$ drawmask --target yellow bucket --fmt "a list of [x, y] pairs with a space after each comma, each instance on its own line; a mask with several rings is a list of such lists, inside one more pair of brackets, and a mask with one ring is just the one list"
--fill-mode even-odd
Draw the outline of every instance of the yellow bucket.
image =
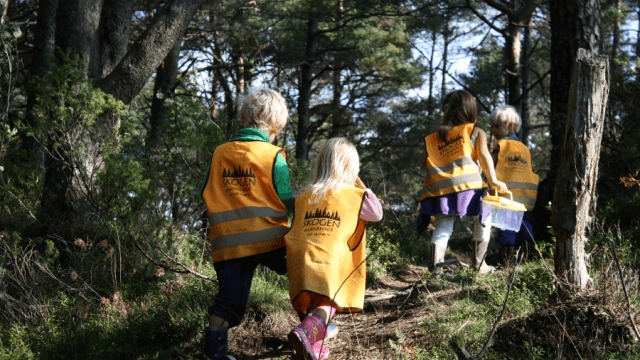
[[[498, 196], [497, 191], [493, 190], [495, 195], [487, 195], [482, 198], [483, 214], [483, 223], [505, 230], [519, 231], [522, 223], [523, 215], [527, 210], [524, 204], [514, 201], [511, 192], [508, 192], [510, 199], [504, 197]], [[484, 215], [488, 209], [489, 215]]]

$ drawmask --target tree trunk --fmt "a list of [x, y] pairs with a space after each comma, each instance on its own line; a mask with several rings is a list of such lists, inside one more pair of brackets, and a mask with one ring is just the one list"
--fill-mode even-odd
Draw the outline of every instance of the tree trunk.
[[[37, 22], [35, 26], [34, 41], [34, 49], [29, 73], [29, 77], [41, 76], [51, 70], [51, 58], [54, 56], [56, 23], [55, 21], [58, 4], [58, 0], [40, 0], [38, 9]], [[22, 148], [26, 151], [28, 158], [28, 163], [33, 166], [44, 168], [44, 149], [43, 144], [34, 137], [22, 134]], [[35, 93], [30, 89], [27, 95], [26, 123], [30, 126], [37, 126], [36, 121], [33, 116], [33, 109], [37, 101]]]
[[529, 20], [524, 30], [524, 36], [522, 56], [522, 63], [521, 72], [522, 84], [521, 107], [521, 124], [520, 137], [523, 143], [528, 146], [528, 140], [530, 127], [529, 110], [529, 77], [530, 67], [531, 45], [531, 21]]
[[305, 52], [305, 61], [301, 66], [299, 86], [299, 95], [297, 111], [298, 111], [298, 132], [296, 140], [296, 159], [301, 160], [308, 160], [309, 156], [308, 135], [310, 123], [310, 109], [311, 89], [313, 81], [313, 65], [317, 48], [318, 17], [314, 12], [311, 12], [307, 24], [307, 40]]
[[620, 42], [620, 35], [621, 37], [620, 31], [622, 12], [621, 4], [622, 0], [615, 0], [616, 10], [616, 18], [613, 29], [613, 39], [611, 55], [611, 70], [616, 72], [617, 66], [615, 60], [618, 59], [619, 54]]
[[178, 40], [175, 45], [161, 64], [157, 69], [154, 84], [153, 98], [151, 103], [150, 128], [146, 144], [148, 149], [162, 149], [164, 134], [164, 129], [167, 125], [169, 121], [169, 115], [166, 107], [167, 101], [172, 99], [174, 94], [174, 89], [177, 81], [179, 56], [182, 42]]
[[434, 86], [434, 79], [435, 73], [433, 65], [437, 38], [437, 32], [433, 31], [432, 34], [432, 43], [431, 52], [428, 64], [429, 64], [428, 71], [429, 69], [428, 102], [427, 108], [428, 112], [428, 115], [433, 115], [435, 108], [433, 92]]
[[[55, 21], [55, 46], [69, 50], [88, 66], [87, 77], [96, 80], [96, 84], [105, 92], [126, 103], [130, 102], [141, 90], [182, 34], [203, 0], [173, 0], [157, 13], [149, 26], [123, 57], [122, 53], [128, 39], [124, 36], [131, 19], [113, 19], [118, 16], [130, 17], [130, 4], [125, 0], [69, 0], [58, 3]], [[69, 233], [88, 224], [88, 216], [93, 212], [89, 200], [89, 194], [95, 191], [95, 181], [97, 173], [103, 166], [101, 135], [110, 133], [119, 122], [118, 117], [103, 113], [97, 121], [98, 125], [92, 134], [82, 131], [80, 126], [73, 131], [73, 140], [56, 148], [56, 156], [47, 156], [45, 163], [45, 178], [41, 203], [46, 217], [45, 223], [52, 225], [52, 231]], [[53, 151], [54, 141], [70, 134], [52, 133], [50, 137], [49, 152]], [[111, 73], [101, 80], [105, 66], [110, 67], [121, 56], [120, 60]], [[71, 146], [79, 145], [84, 149], [80, 156], [72, 156]], [[120, 5], [123, 9], [104, 9], [105, 4], [111, 6]], [[101, 30], [114, 30], [116, 34], [99, 34]]]
[[596, 184], [598, 173], [598, 164], [606, 107], [609, 91], [609, 73], [607, 57], [583, 49], [579, 49], [575, 65], [568, 102], [568, 113], [564, 136], [564, 144], [560, 166], [555, 184], [552, 221], [556, 238], [555, 271], [558, 281], [557, 293], [563, 297], [569, 295], [577, 289], [585, 289], [591, 280], [586, 270], [584, 246], [587, 240], [586, 233], [595, 215], [596, 197]]
[[551, 102], [550, 127], [550, 135], [552, 147], [549, 163], [550, 168], [545, 179], [540, 184], [535, 208], [532, 215], [537, 219], [534, 225], [534, 233], [543, 235], [547, 233], [547, 227], [550, 215], [546, 207], [553, 198], [554, 185], [563, 147], [568, 99], [571, 81], [571, 76], [578, 48], [584, 48], [591, 51], [599, 52], [600, 46], [600, 0], [565, 0], [563, 1], [549, 1], [551, 30], [551, 71], [550, 98]]
[[101, 15], [99, 31], [99, 45], [101, 66], [102, 72], [99, 78], [102, 78], [108, 75], [122, 59], [126, 53], [129, 39], [131, 22], [134, 12], [134, 5], [133, 0], [105, 0]]
[[1, 0], [0, 2], [0, 6], [2, 6], [2, 14], [0, 18], [0, 23], [1, 25], [5, 24], [5, 18], [7, 14], [9, 4], [9, 0]]
[[508, 94], [507, 101], [509, 105], [513, 106], [517, 109], [520, 109], [519, 98], [520, 100], [520, 66], [521, 40], [520, 40], [522, 29], [520, 24], [512, 22], [510, 17], [510, 24], [507, 29], [507, 35], [505, 38], [506, 42], [505, 47], [505, 61], [507, 85]]
[[442, 72], [441, 95], [442, 100], [446, 94], [447, 89], [446, 88], [447, 67], [448, 57], [449, 36], [450, 28], [449, 30], [450, 24], [450, 9], [447, 9], [445, 17], [445, 28], [443, 32], [443, 39], [444, 45], [442, 60]]
[[[332, 82], [333, 95], [331, 104], [332, 122], [332, 128], [329, 138], [338, 136], [345, 125], [345, 119], [341, 104], [342, 92], [341, 73], [342, 63], [341, 58], [339, 54], [336, 54], [333, 67]], [[343, 17], [344, 11], [343, 0], [338, 0], [336, 4], [336, 27], [343, 27]]]
[[56, 17], [56, 36], [55, 34], [56, 47], [66, 50], [71, 50], [72, 54], [78, 55], [81, 62], [88, 65], [88, 71], [87, 76], [92, 79], [98, 79], [102, 78], [102, 74], [101, 57], [99, 53], [99, 34], [100, 16], [103, 8], [104, 0], [68, 0], [59, 2]]
[[233, 94], [227, 78], [223, 73], [221, 68], [222, 62], [222, 53], [220, 49], [220, 45], [218, 43], [217, 32], [214, 31], [212, 45], [213, 45], [214, 61], [213, 63], [215, 70], [217, 80], [223, 89], [224, 96], [225, 112], [227, 117], [226, 130], [226, 135], [228, 139], [231, 135], [231, 134], [236, 116], [236, 108], [233, 99]]

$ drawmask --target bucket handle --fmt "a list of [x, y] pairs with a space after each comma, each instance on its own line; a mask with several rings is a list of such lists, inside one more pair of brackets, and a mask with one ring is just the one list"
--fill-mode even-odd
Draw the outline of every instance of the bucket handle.
[[[493, 195], [494, 196], [499, 196], [498, 194], [498, 190], [495, 188], [492, 189]], [[514, 201], [513, 200], [513, 196], [512, 192], [508, 190], [506, 193], [508, 193], [510, 200]]]

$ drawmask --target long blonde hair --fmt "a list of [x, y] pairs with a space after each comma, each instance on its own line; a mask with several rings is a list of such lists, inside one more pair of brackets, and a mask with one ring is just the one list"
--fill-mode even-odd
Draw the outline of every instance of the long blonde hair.
[[350, 185], [354, 186], [359, 172], [359, 157], [355, 146], [343, 137], [328, 139], [320, 150], [313, 164], [310, 182], [302, 191], [312, 191], [311, 202], [316, 202], [326, 196], [329, 191], [335, 190], [344, 185]]

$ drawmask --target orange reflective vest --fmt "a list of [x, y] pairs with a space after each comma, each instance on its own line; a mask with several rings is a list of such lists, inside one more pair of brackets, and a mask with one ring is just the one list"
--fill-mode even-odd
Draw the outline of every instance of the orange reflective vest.
[[283, 236], [288, 230], [288, 215], [286, 207], [279, 198], [273, 181], [273, 168], [278, 152], [287, 158], [284, 150], [269, 143], [256, 141], [233, 141], [217, 147], [213, 153], [209, 176], [202, 195], [207, 207], [210, 226], [210, 236], [212, 248], [212, 257], [214, 262], [244, 257], [269, 251], [284, 246]]
[[502, 139], [497, 142], [499, 149], [498, 158], [495, 165], [496, 175], [497, 179], [506, 183], [507, 187], [513, 194], [513, 200], [524, 204], [530, 211], [534, 206], [536, 201], [539, 176], [533, 172], [531, 162], [531, 157], [529, 148], [520, 141], [511, 139]]
[[427, 154], [426, 164], [428, 176], [424, 183], [426, 190], [422, 195], [422, 199], [450, 194], [472, 189], [480, 189], [485, 188], [486, 184], [483, 180], [476, 152], [470, 138], [474, 128], [474, 124], [466, 124], [453, 127], [449, 132], [445, 141], [440, 140], [437, 133], [430, 134], [425, 139], [425, 146]]
[[306, 192], [297, 197], [295, 203], [295, 213], [291, 229], [285, 236], [287, 251], [286, 257], [292, 304], [297, 311], [305, 314], [320, 306], [327, 305], [333, 306], [341, 313], [362, 311], [364, 299], [366, 272], [365, 229], [366, 221], [359, 217], [366, 191], [356, 187], [345, 187], [334, 191], [330, 191], [326, 197], [315, 203], [309, 203], [311, 192]]

